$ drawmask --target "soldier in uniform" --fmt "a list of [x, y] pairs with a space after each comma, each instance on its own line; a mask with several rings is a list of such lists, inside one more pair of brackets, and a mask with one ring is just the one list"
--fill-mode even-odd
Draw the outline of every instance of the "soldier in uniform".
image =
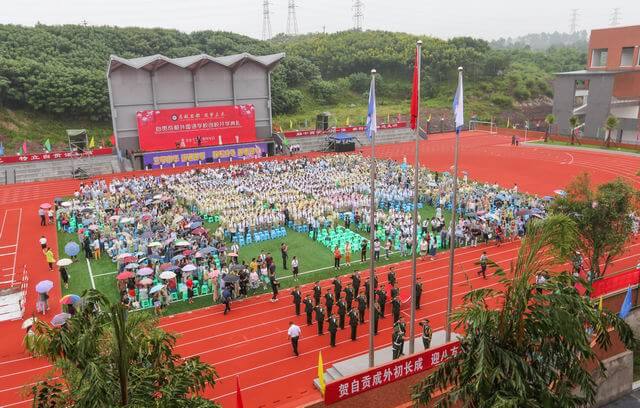
[[358, 306], [358, 312], [361, 324], [365, 324], [364, 315], [366, 308], [366, 299], [363, 293], [360, 293], [357, 298]]
[[318, 325], [318, 335], [323, 335], [323, 326], [325, 315], [325, 311], [321, 304], [319, 304], [319, 305], [315, 307], [316, 316], [316, 320]]
[[293, 297], [293, 303], [295, 306], [295, 312], [298, 317], [300, 314], [300, 308], [302, 300], [302, 295], [298, 285], [291, 293]]
[[349, 317], [349, 324], [351, 328], [351, 341], [355, 341], [357, 337], [357, 328], [359, 320], [359, 314], [357, 310], [352, 308], [348, 315]]
[[318, 306], [320, 304], [321, 294], [321, 287], [319, 281], [317, 281], [316, 280], [315, 285], [313, 288], [313, 295], [315, 303], [315, 306]]
[[350, 283], [349, 282], [347, 286], [344, 290], [345, 294], [346, 305], [348, 310], [351, 310], [354, 297], [354, 291]]
[[353, 288], [353, 293], [357, 295], [359, 292], [361, 281], [360, 275], [358, 271], [355, 271], [353, 275], [351, 276]]
[[415, 305], [416, 309], [420, 309], [422, 291], [423, 291], [421, 280], [421, 278], [417, 278], [417, 280], [415, 288]]
[[335, 301], [331, 288], [327, 288], [327, 292], [325, 295], [325, 304], [328, 316], [332, 314], [332, 309]]
[[364, 284], [365, 293], [366, 305], [367, 309], [369, 307], [370, 293], [370, 287], [369, 280], [367, 279]]
[[387, 297], [386, 292], [384, 288], [384, 285], [381, 285], [380, 289], [376, 291], [377, 298], [377, 302], [380, 307], [381, 318], [385, 319], [385, 309]]
[[392, 308], [393, 320], [394, 324], [398, 321], [400, 317], [400, 313], [401, 303], [398, 297], [394, 297], [391, 302]]
[[314, 309], [314, 307], [311, 299], [310, 294], [307, 294], [304, 299], [306, 318], [307, 316], [307, 325], [312, 325], [312, 316]]
[[399, 297], [400, 291], [396, 284], [393, 284], [391, 289], [390, 292], [390, 296], [393, 300], [394, 297]]
[[335, 347], [336, 339], [336, 335], [338, 326], [336, 318], [334, 314], [329, 315], [328, 324], [328, 330], [330, 334], [330, 345], [331, 347]]
[[334, 293], [336, 301], [340, 299], [341, 298], [342, 284], [342, 283], [339, 277], [335, 277], [332, 283], [333, 283], [334, 287]]
[[429, 324], [429, 320], [428, 319], [424, 319], [423, 321], [419, 323], [422, 328], [422, 339], [425, 351], [426, 350], [431, 347], [430, 346], [432, 335], [432, 330]]
[[395, 270], [395, 268], [394, 266], [390, 266], [389, 271], [387, 276], [389, 284], [392, 286], [397, 282]]
[[393, 332], [392, 338], [392, 342], [393, 360], [398, 359], [402, 355], [401, 350], [402, 346], [404, 342], [404, 335], [401, 331], [397, 330]]
[[[394, 331], [396, 330], [401, 332], [403, 337], [406, 333], [406, 324], [403, 316], [400, 316], [400, 318], [397, 323], [394, 324]], [[404, 355], [403, 351], [404, 349], [404, 340], [401, 345], [401, 347], [400, 351], [401, 355]]]
[[381, 314], [380, 312], [380, 308], [379, 304], [376, 304], [374, 307], [374, 335], [377, 335], [378, 333], [378, 329], [379, 319]]
[[345, 318], [347, 311], [347, 307], [344, 299], [340, 299], [337, 303], [339, 320], [339, 325], [340, 329], [344, 329], [345, 319]]

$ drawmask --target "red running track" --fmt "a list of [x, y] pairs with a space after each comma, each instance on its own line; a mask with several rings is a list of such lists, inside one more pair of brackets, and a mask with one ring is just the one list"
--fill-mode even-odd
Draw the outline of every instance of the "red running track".
[[[349, 341], [347, 329], [338, 333], [338, 348], [328, 348], [328, 335], [317, 337], [315, 327], [304, 327], [304, 317], [294, 317], [289, 292], [282, 292], [280, 302], [270, 303], [265, 295], [234, 303], [231, 315], [223, 316], [219, 306], [163, 318], [161, 324], [165, 329], [181, 334], [177, 351], [185, 356], [200, 354], [203, 360], [215, 365], [221, 377], [215, 389], [207, 391], [207, 396], [215, 399], [225, 406], [233, 406], [235, 388], [234, 375], [239, 375], [246, 404], [253, 407], [294, 406], [320, 398], [311, 385], [315, 376], [318, 351], [322, 350], [326, 368], [337, 361], [366, 352], [368, 324], [359, 328], [357, 342]], [[517, 181], [520, 190], [542, 195], [563, 187], [576, 175], [588, 171], [596, 182], [604, 182], [620, 175], [638, 187], [639, 178], [634, 175], [640, 167], [640, 158], [607, 153], [523, 146], [516, 148], [509, 145], [510, 137], [465, 133], [461, 140], [460, 167], [473, 179], [501, 184], [510, 188]], [[57, 248], [55, 231], [52, 226], [40, 227], [36, 211], [40, 202], [51, 201], [54, 196], [71, 194], [80, 183], [74, 179], [0, 187], [0, 221], [5, 225], [0, 231], [0, 255], [14, 248], [16, 267], [27, 264], [30, 272], [31, 287], [41, 279], [52, 279], [59, 284], [58, 275], [49, 273], [37, 242], [41, 234], [46, 235], [53, 248]], [[25, 354], [21, 344], [23, 333], [18, 322], [2, 322], [0, 326], [4, 334], [0, 354], [0, 406], [26, 406], [30, 403], [22, 389], [50, 369], [46, 362], [34, 360]], [[435, 328], [443, 327], [446, 304], [446, 278], [448, 258], [441, 254], [435, 261], [419, 262], [419, 273], [424, 283], [423, 307], [418, 313], [419, 318], [429, 316]], [[468, 289], [489, 286], [498, 287], [496, 278], [480, 279], [475, 275], [477, 268], [474, 264], [483, 248], [460, 249], [456, 262], [454, 297], [457, 305]], [[447, 171], [453, 158], [453, 135], [435, 135], [428, 141], [421, 142], [421, 164], [439, 171]], [[414, 144], [404, 143], [377, 147], [378, 155], [399, 160], [406, 156], [411, 162]], [[303, 336], [300, 342], [301, 357], [292, 357], [286, 331], [290, 319], [302, 324]], [[517, 255], [518, 243], [510, 243], [499, 248], [489, 247], [489, 255], [504, 266]], [[634, 243], [615, 263], [611, 272], [633, 267], [636, 263], [640, 244]], [[390, 341], [391, 319], [381, 320], [379, 335], [375, 339], [376, 347], [387, 347]], [[397, 266], [400, 285], [403, 291], [408, 291], [410, 264], [405, 262]], [[30, 289], [26, 315], [33, 313], [36, 294]], [[58, 312], [57, 300], [59, 293], [52, 294], [52, 310], [47, 315], [48, 319]], [[0, 256], [0, 267], [11, 267], [11, 263], [4, 265], [8, 256]]]

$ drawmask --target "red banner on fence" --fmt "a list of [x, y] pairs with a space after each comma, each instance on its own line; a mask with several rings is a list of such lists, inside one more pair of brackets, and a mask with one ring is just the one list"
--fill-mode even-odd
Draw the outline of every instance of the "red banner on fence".
[[256, 141], [255, 112], [253, 105], [247, 105], [200, 107], [159, 110], [150, 110], [137, 112], [137, 117], [140, 149], [144, 151], [154, 151], [217, 145], [236, 144]]
[[593, 282], [593, 286], [591, 296], [593, 298], [597, 298], [603, 295], [625, 289], [629, 286], [634, 286], [638, 284], [640, 280], [640, 265], [635, 269], [609, 276], [606, 276]]
[[[315, 136], [327, 133], [327, 131], [319, 130], [297, 130], [295, 131], [290, 131], [284, 132], [284, 136], [288, 137]], [[338, 133], [365, 132], [365, 126], [351, 126], [347, 127], [335, 128], [335, 132]], [[378, 125], [378, 129], [388, 129], [403, 128], [407, 127], [407, 122], [397, 122], [399, 123], [383, 124]]]
[[329, 404], [344, 400], [371, 390], [431, 369], [437, 366], [451, 356], [454, 356], [461, 352], [459, 342], [452, 342], [399, 360], [395, 360], [389, 363], [348, 377], [342, 378], [326, 384], [325, 393], [325, 404]]
[[67, 152], [57, 152], [34, 154], [11, 156], [0, 156], [0, 164], [19, 163], [26, 163], [30, 162], [43, 161], [74, 158], [81, 157], [104, 155], [112, 154], [112, 148], [101, 148], [85, 151], [83, 153]]

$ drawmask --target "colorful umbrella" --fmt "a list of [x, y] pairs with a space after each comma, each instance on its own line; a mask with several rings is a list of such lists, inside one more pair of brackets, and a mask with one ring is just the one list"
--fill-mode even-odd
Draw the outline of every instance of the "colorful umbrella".
[[70, 242], [65, 245], [64, 250], [65, 254], [72, 257], [77, 255], [80, 251], [80, 246], [75, 242]]
[[55, 326], [60, 326], [66, 323], [66, 321], [72, 316], [68, 313], [62, 313], [55, 315], [51, 321], [51, 324]]
[[53, 288], [54, 284], [52, 281], [48, 280], [43, 280], [37, 284], [35, 288], [36, 292], [41, 293], [46, 293], [50, 291]]
[[146, 267], [138, 270], [137, 273], [138, 276], [148, 276], [153, 274], [154, 273], [153, 269]]
[[58, 259], [57, 264], [56, 262], [57, 266], [68, 266], [72, 264], [73, 262], [71, 259], [67, 258], [63, 258], [59, 260]]
[[117, 275], [117, 280], [126, 280], [131, 278], [135, 276], [132, 272], [126, 271], [123, 272]]
[[47, 210], [51, 208], [53, 206], [49, 203], [42, 203], [40, 206], [41, 209], [47, 209]]
[[172, 279], [176, 277], [176, 275], [174, 272], [170, 271], [165, 271], [160, 274], [160, 278], [163, 279]]
[[80, 300], [82, 298], [81, 297], [75, 294], [69, 294], [64, 296], [60, 299], [60, 303], [63, 304], [67, 305], [74, 304]]
[[162, 284], [158, 284], [154, 286], [149, 290], [149, 294], [152, 294], [157, 292], [161, 290], [166, 286]]
[[153, 280], [149, 278], [144, 278], [140, 280], [140, 284], [146, 286], [151, 285], [153, 282]]

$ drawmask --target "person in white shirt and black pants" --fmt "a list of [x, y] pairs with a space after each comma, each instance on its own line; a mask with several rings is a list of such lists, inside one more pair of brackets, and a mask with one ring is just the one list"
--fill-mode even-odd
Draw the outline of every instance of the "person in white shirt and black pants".
[[290, 321], [289, 324], [288, 335], [291, 340], [292, 345], [294, 354], [299, 357], [298, 346], [298, 342], [301, 332], [301, 330], [299, 326]]

